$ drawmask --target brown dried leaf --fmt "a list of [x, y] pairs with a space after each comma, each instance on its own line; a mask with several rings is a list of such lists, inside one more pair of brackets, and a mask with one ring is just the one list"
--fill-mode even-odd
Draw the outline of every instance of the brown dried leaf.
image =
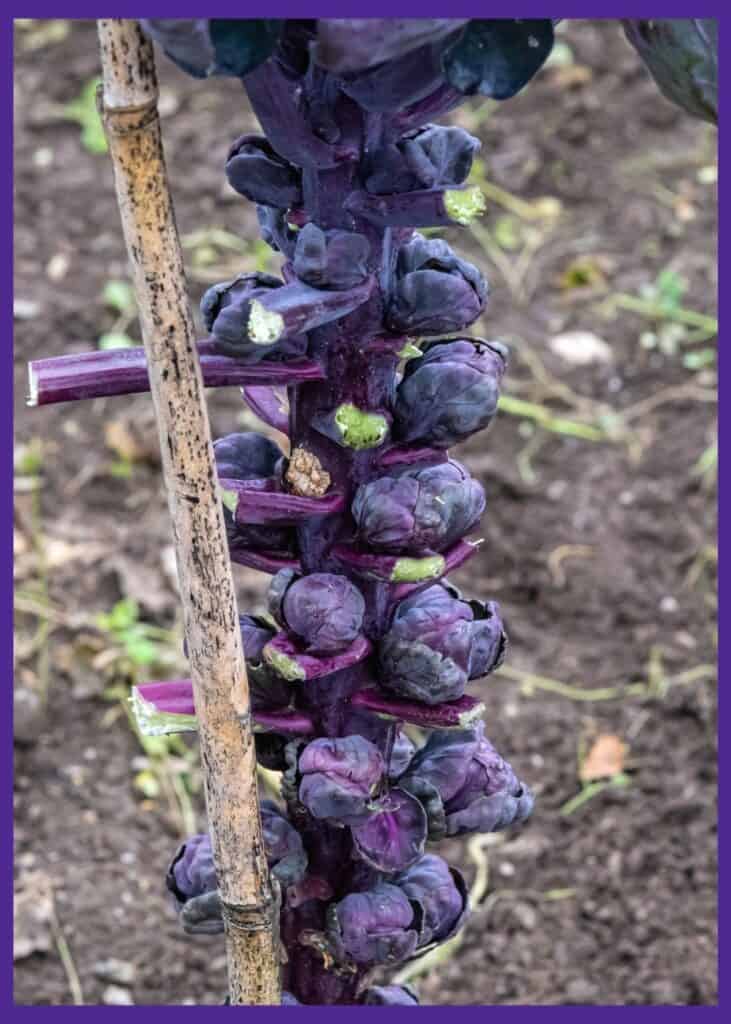
[[623, 772], [628, 746], [617, 736], [613, 734], [599, 734], [582, 763], [579, 772], [579, 777], [582, 782], [588, 782], [612, 777]]

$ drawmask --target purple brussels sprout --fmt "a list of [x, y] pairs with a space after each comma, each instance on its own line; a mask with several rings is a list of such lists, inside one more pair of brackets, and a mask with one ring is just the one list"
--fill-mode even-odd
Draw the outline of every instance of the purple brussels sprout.
[[470, 601], [470, 606], [475, 616], [472, 626], [472, 643], [470, 655], [469, 678], [474, 679], [487, 675], [501, 665], [504, 659], [508, 643], [508, 639], [501, 619], [499, 605], [495, 602], [486, 602]]
[[281, 461], [284, 457], [283, 452], [274, 442], [265, 436], [254, 432], [242, 432], [224, 436], [214, 443], [214, 454], [219, 477], [239, 480], [272, 477], [278, 474]]
[[292, 257], [295, 250], [298, 233], [294, 228], [290, 227], [285, 210], [275, 208], [259, 204], [256, 209], [260, 232], [263, 239], [275, 252], [281, 252], [288, 258]]
[[421, 910], [418, 947], [422, 949], [428, 945], [444, 942], [457, 932], [468, 911], [468, 897], [464, 879], [458, 871], [450, 867], [440, 856], [425, 853], [418, 862], [393, 880], [410, 901], [418, 905]]
[[201, 78], [217, 75], [243, 77], [268, 58], [274, 49], [284, 23], [280, 20], [250, 19], [141, 19], [140, 24], [144, 32], [163, 49], [166, 55], [183, 70], [194, 77]]
[[234, 143], [229, 151], [226, 166], [226, 174], [231, 187], [253, 202], [261, 205], [283, 209], [301, 204], [302, 198], [300, 171], [277, 154], [264, 136], [245, 134]]
[[419, 800], [406, 791], [394, 788], [373, 804], [372, 812], [368, 820], [357, 826], [351, 826], [355, 851], [360, 858], [377, 870], [389, 873], [405, 869], [416, 862], [423, 853], [428, 831], [427, 815]]
[[307, 856], [299, 833], [273, 801], [266, 800], [261, 802], [261, 813], [263, 833], [267, 859], [271, 873], [284, 887], [294, 885], [303, 879], [307, 866]]
[[504, 657], [507, 641], [497, 603], [465, 602], [459, 598], [459, 592], [443, 583], [438, 583], [398, 604], [391, 627], [381, 639], [378, 650], [381, 686], [401, 696], [431, 705], [461, 699], [468, 680], [484, 676], [498, 667]]
[[452, 188], [462, 184], [469, 175], [475, 153], [480, 149], [481, 143], [459, 126], [441, 126], [429, 124], [415, 132], [409, 133], [394, 141], [390, 141], [372, 154], [366, 166], [365, 188], [372, 193], [385, 195], [425, 189]]
[[262, 273], [246, 273], [226, 282], [212, 286], [204, 293], [200, 306], [205, 324], [219, 353], [232, 358], [256, 362], [269, 355], [275, 355], [279, 358], [289, 358], [304, 355], [307, 348], [307, 339], [305, 334], [277, 336], [273, 341], [252, 339], [250, 330], [253, 305], [274, 290], [284, 287], [282, 281], [270, 275]]
[[419, 1006], [419, 1001], [414, 991], [408, 985], [402, 986], [390, 985], [388, 986], [373, 986], [363, 992], [360, 1002], [364, 1005], [399, 1006]]
[[405, 732], [401, 729], [397, 729], [395, 735], [388, 767], [388, 774], [390, 779], [396, 779], [405, 771], [415, 753], [416, 748]]
[[482, 487], [458, 461], [450, 460], [434, 466], [424, 466], [405, 470], [393, 476], [383, 476], [359, 486], [353, 500], [352, 511], [360, 541], [375, 550], [396, 554], [427, 554], [433, 551], [442, 551], [462, 538], [477, 522], [485, 508], [485, 499]]
[[517, 779], [512, 769], [483, 735], [484, 725], [480, 723], [474, 729], [432, 733], [427, 742], [416, 754], [398, 785], [419, 798], [427, 811], [430, 839], [436, 839], [473, 831], [488, 832], [501, 830], [528, 817], [533, 807], [533, 797], [529, 789]]
[[345, 576], [329, 573], [316, 573], [300, 576], [292, 570], [282, 570], [272, 578], [269, 590], [269, 609], [286, 629], [295, 636], [309, 654], [324, 655], [342, 651], [351, 645], [361, 630], [365, 609], [365, 601], [357, 587]]
[[298, 766], [301, 779], [298, 798], [314, 818], [344, 825], [357, 826], [367, 821], [371, 815], [375, 793], [385, 773], [383, 757], [375, 745], [360, 735], [316, 739], [305, 746], [299, 757]]
[[208, 833], [194, 836], [181, 845], [176, 852], [166, 874], [166, 886], [174, 897], [184, 930], [190, 934], [214, 934], [223, 932], [224, 928], [211, 842]]
[[474, 322], [480, 315], [486, 303], [488, 291], [487, 283], [478, 268], [457, 256], [446, 242], [437, 238], [426, 238], [416, 232], [412, 239], [399, 249], [392, 291], [387, 312], [387, 324], [390, 329], [412, 335], [430, 335], [460, 331]]
[[[213, 446], [217, 472], [220, 479], [246, 480], [271, 478], [280, 476], [284, 456], [280, 448], [268, 438], [255, 432], [244, 432], [228, 435], [217, 440]], [[224, 518], [230, 548], [240, 547], [258, 550], [290, 551], [294, 541], [294, 533], [291, 529], [253, 524], [247, 525], [236, 522], [230, 509], [224, 505]]]
[[473, 612], [469, 605], [453, 596], [445, 586], [437, 584], [398, 604], [391, 628], [381, 639], [379, 647], [380, 682], [383, 687], [404, 697], [418, 700], [431, 705], [459, 699], [463, 694], [470, 675], [470, 664], [473, 641]]
[[330, 908], [328, 924], [328, 936], [338, 959], [350, 959], [360, 964], [371, 965], [397, 963], [411, 956], [416, 949], [418, 940], [414, 910], [408, 898], [402, 890], [395, 885], [384, 882], [367, 891], [348, 894], [345, 898]]
[[397, 390], [394, 408], [394, 438], [403, 443], [419, 443], [439, 448], [447, 448], [462, 441], [490, 424], [497, 410], [500, 384], [506, 364], [506, 350], [501, 344], [461, 339], [452, 341], [434, 343], [418, 358], [409, 361]]
[[357, 233], [340, 230], [323, 231], [313, 223], [307, 223], [297, 235], [293, 261], [293, 267], [296, 275], [312, 287], [328, 290], [347, 290], [363, 282], [368, 275], [367, 259], [370, 251], [370, 244], [365, 236]]
[[396, 475], [381, 477], [361, 485], [357, 490], [352, 506], [352, 512], [361, 542], [374, 550], [394, 554], [424, 555], [436, 551], [440, 553], [475, 527], [485, 507], [485, 495], [482, 487], [459, 462], [450, 460], [436, 465], [408, 469]]
[[276, 633], [276, 629], [263, 617], [246, 615], [239, 617], [243, 649], [246, 661], [251, 704], [253, 711], [286, 707], [293, 702], [293, 688], [284, 678], [269, 669], [263, 658], [262, 652], [264, 647]]
[[[205, 833], [193, 836], [178, 848], [166, 875], [166, 886], [174, 897], [185, 932], [199, 934], [212, 934], [224, 931], [218, 885], [210, 836]], [[307, 865], [307, 858], [300, 835], [272, 801], [263, 801], [261, 805], [262, 824], [266, 856], [272, 875], [285, 886], [298, 883], [304, 876]]]
[[275, 634], [276, 630], [267, 619], [261, 616], [244, 615], [239, 617], [242, 641], [245, 656], [248, 663], [255, 666], [263, 663], [262, 653], [265, 646]]

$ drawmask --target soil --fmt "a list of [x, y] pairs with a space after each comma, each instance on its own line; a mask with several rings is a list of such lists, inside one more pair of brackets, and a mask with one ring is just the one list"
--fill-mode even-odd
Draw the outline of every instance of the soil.
[[[500, 106], [470, 104], [456, 117], [480, 138], [489, 181], [507, 192], [512, 211], [492, 197], [482, 249], [469, 233], [450, 239], [485, 268], [493, 297], [480, 333], [509, 340], [513, 353], [507, 394], [538, 407], [539, 421], [518, 406], [458, 452], [489, 493], [480, 554], [454, 578], [465, 591], [500, 601], [512, 643], [504, 670], [479, 683], [490, 738], [537, 792], [533, 819], [488, 845], [488, 889], [453, 956], [416, 981], [423, 1002], [438, 1004], [713, 1004], [717, 997], [716, 934], [715, 481], [698, 466], [715, 437], [715, 365], [710, 347], [627, 310], [606, 315], [608, 296], [639, 293], [667, 270], [688, 282], [681, 306], [713, 316], [716, 302], [715, 131], [684, 116], [660, 97], [615, 23], [585, 21], [561, 27], [563, 66], [546, 67], [520, 96]], [[101, 297], [106, 282], [129, 279], [108, 158], [81, 146], [79, 126], [59, 115], [99, 71], [94, 25], [80, 20], [53, 31], [39, 21], [18, 29], [16, 42], [15, 381], [16, 448], [22, 456], [16, 479], [16, 884], [20, 893], [43, 879], [53, 885], [55, 916], [31, 953], [15, 960], [15, 1002], [62, 1005], [79, 998], [59, 951], [66, 945], [85, 1001], [219, 1004], [225, 995], [225, 959], [220, 938], [189, 940], [180, 931], [162, 885], [165, 867], [185, 829], [180, 801], [166, 796], [118, 701], [131, 679], [151, 673], [126, 660], [93, 621], [125, 596], [138, 600], [141, 619], [179, 635], [171, 541], [148, 396], [27, 409], [26, 360], [92, 348], [117, 317]], [[164, 138], [173, 193], [195, 302], [207, 285], [264, 260], [252, 209], [226, 187], [222, 167], [229, 143], [253, 124], [237, 82], [196, 83], [160, 60]], [[209, 395], [214, 436], [255, 423], [233, 390]], [[601, 734], [621, 757], [593, 789], [582, 789], [577, 766]], [[544, 418], [610, 424], [605, 411], [630, 412], [626, 434], [602, 441], [576, 436]], [[562, 357], [550, 339], [580, 330], [606, 342], [588, 365]], [[236, 568], [241, 610], [261, 604], [266, 577]], [[476, 876], [467, 842], [450, 842], [440, 851]], [[44, 715], [25, 713], [37, 693], [48, 698]], [[237, 253], [214, 227], [250, 243]], [[35, 438], [43, 442], [39, 471], [28, 460]], [[157, 669], [162, 677], [186, 671], [179, 660]], [[201, 793], [192, 793], [192, 811], [203, 828]], [[188, 741], [173, 758], [174, 770], [184, 764]], [[135, 319], [122, 328], [139, 338]]]

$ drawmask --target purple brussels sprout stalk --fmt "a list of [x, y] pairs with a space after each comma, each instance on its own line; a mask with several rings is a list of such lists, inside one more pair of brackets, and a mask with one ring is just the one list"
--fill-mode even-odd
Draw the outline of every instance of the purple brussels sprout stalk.
[[[411, 959], [454, 936], [468, 913], [466, 887], [460, 873], [427, 849], [427, 841], [519, 824], [531, 813], [532, 794], [483, 735], [484, 688], [472, 683], [500, 666], [507, 642], [497, 603], [463, 598], [445, 577], [477, 551], [469, 539], [485, 509], [483, 485], [446, 451], [491, 424], [507, 359], [503, 345], [462, 335], [484, 312], [489, 289], [481, 271], [432, 234], [424, 238], [415, 227], [461, 226], [484, 210], [484, 197], [468, 180], [479, 142], [461, 128], [432, 123], [470, 94], [505, 99], [523, 87], [546, 59], [554, 37], [552, 20], [385, 19], [143, 21], [143, 28], [180, 67], [199, 78], [218, 75], [240, 78], [264, 133], [233, 138], [224, 171], [233, 189], [255, 205], [261, 236], [282, 258], [281, 277], [245, 271], [205, 292], [200, 308], [210, 338], [199, 345], [205, 383], [244, 387], [244, 398], [264, 425], [289, 439], [286, 453], [264, 433], [232, 433], [215, 444], [216, 463], [232, 561], [270, 574], [269, 615], [243, 614], [240, 624], [248, 669], [257, 758], [263, 769], [281, 774], [281, 802], [261, 802], [267, 861], [281, 891], [282, 1004], [418, 1005], [416, 994], [372, 973]], [[35, 403], [146, 390], [148, 372], [139, 354], [102, 353], [34, 363], [30, 378]], [[210, 839], [200, 834], [180, 847], [166, 876], [184, 927], [190, 932], [219, 933], [223, 926]], [[163, 731], [195, 730], [191, 682], [178, 680], [138, 686], [132, 704], [141, 724]], [[408, 731], [414, 725], [424, 732], [417, 747]]]

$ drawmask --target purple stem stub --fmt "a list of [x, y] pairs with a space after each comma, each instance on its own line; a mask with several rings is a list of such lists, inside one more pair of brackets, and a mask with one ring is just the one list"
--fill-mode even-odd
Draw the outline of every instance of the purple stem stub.
[[[133, 348], [89, 351], [36, 360], [29, 363], [29, 384], [28, 405], [35, 406], [78, 400], [149, 392], [149, 379], [145, 349]], [[322, 379], [325, 373], [319, 363], [302, 359], [288, 363], [262, 362], [250, 365], [216, 354], [212, 342], [205, 340], [197, 343], [204, 386], [212, 388], [277, 383], [284, 385]]]
[[443, 729], [464, 728], [479, 718], [484, 711], [484, 704], [474, 697], [466, 694], [457, 700], [436, 705], [429, 705], [414, 701], [399, 700], [384, 695], [377, 688], [369, 688], [357, 692], [349, 699], [352, 707], [370, 711], [382, 718], [408, 723], [428, 729]]

